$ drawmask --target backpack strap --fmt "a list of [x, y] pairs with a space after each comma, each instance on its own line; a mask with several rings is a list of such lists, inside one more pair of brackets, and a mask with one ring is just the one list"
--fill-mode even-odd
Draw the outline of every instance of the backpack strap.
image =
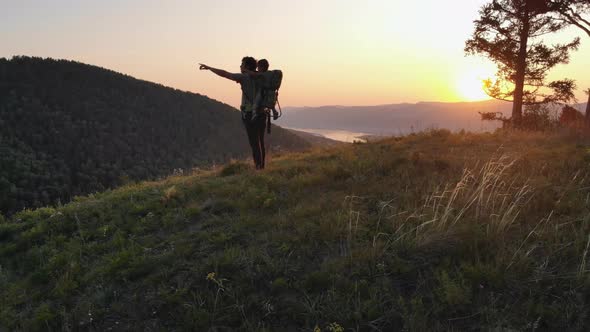
[[[241, 105], [240, 110], [243, 112], [252, 112], [253, 110], [253, 104], [254, 102], [250, 95], [243, 89], [242, 90], [243, 94], [246, 98], [247, 101], [250, 105]], [[252, 92], [254, 97], [256, 94], [256, 86], [252, 81]], [[250, 110], [245, 110], [248, 109]]]
[[282, 115], [282, 111], [279, 100], [278, 95], [278, 91], [276, 91], [276, 102], [279, 109], [279, 114], [277, 118], [280, 118]]
[[270, 116], [270, 111], [267, 110], [266, 112], [267, 114], [266, 113], [267, 121], [266, 119], [267, 123], [267, 133], [270, 134], [271, 134], [271, 123], [270, 119], [271, 115]]

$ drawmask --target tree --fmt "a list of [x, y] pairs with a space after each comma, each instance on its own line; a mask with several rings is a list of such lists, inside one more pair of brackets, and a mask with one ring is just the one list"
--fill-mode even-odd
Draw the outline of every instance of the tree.
[[[489, 80], [485, 82], [486, 93], [493, 98], [513, 102], [511, 122], [516, 126], [520, 126], [523, 105], [534, 105], [569, 101], [574, 99], [575, 81], [568, 79], [546, 82], [547, 73], [555, 66], [569, 61], [569, 52], [578, 48], [581, 39], [577, 38], [568, 43], [548, 46], [543, 41], [543, 36], [559, 31], [572, 24], [563, 16], [549, 0], [494, 0], [480, 9], [480, 18], [475, 21], [475, 30], [471, 38], [466, 41], [465, 53], [470, 54], [483, 54], [497, 64], [498, 69], [496, 81]], [[566, 0], [560, 0], [560, 9], [564, 10]], [[577, 2], [581, 0], [569, 0]]]
[[586, 107], [585, 114], [586, 124], [590, 126], [590, 89], [586, 90], [586, 92], [588, 96], [588, 101]]

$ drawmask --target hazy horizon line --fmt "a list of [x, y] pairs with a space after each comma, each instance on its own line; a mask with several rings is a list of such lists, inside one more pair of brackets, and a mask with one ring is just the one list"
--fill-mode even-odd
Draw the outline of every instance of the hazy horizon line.
[[[16, 58], [26, 58], [47, 60], [72, 62], [80, 64], [94, 67], [113, 72], [133, 79], [158, 85], [168, 88], [180, 91], [207, 97], [208, 98], [235, 108], [235, 107], [226, 102], [210, 97], [203, 93], [191, 90], [187, 90], [163, 83], [142, 78], [139, 78], [127, 73], [95, 64], [89, 63], [76, 59], [46, 57], [34, 55], [15, 54], [7, 56], [0, 55], [0, 59], [12, 61]], [[455, 101], [427, 101], [405, 102], [401, 101], [397, 102], [359, 105], [324, 104], [316, 106], [309, 106], [307, 105], [301, 106], [288, 105], [281, 108], [319, 108], [326, 107], [341, 108], [382, 107], [396, 105], [408, 105], [431, 104], [461, 104], [486, 102], [513, 103], [510, 101], [505, 101], [489, 97], [488, 99]], [[572, 105], [583, 105], [587, 103], [583, 101], [579, 103], [579, 101]]]

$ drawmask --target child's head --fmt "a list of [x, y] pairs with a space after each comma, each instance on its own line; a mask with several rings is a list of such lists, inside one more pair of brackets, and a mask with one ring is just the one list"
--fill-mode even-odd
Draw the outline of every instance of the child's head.
[[258, 71], [263, 72], [267, 71], [269, 67], [269, 63], [266, 59], [262, 59], [258, 61], [257, 64]]

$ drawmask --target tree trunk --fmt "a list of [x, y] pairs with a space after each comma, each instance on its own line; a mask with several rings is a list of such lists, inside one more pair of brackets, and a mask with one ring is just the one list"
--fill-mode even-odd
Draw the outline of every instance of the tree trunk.
[[530, 26], [530, 21], [528, 5], [528, 0], [526, 5], [522, 14], [523, 20], [522, 18], [523, 25], [520, 34], [520, 42], [515, 76], [515, 85], [512, 115], [512, 121], [515, 127], [519, 127], [522, 119], [522, 112], [524, 89], [525, 74], [526, 68], [527, 49]]
[[585, 115], [586, 125], [590, 127], [590, 89], [588, 89], [587, 91], [589, 98], [588, 96], [588, 101], [586, 106]]

